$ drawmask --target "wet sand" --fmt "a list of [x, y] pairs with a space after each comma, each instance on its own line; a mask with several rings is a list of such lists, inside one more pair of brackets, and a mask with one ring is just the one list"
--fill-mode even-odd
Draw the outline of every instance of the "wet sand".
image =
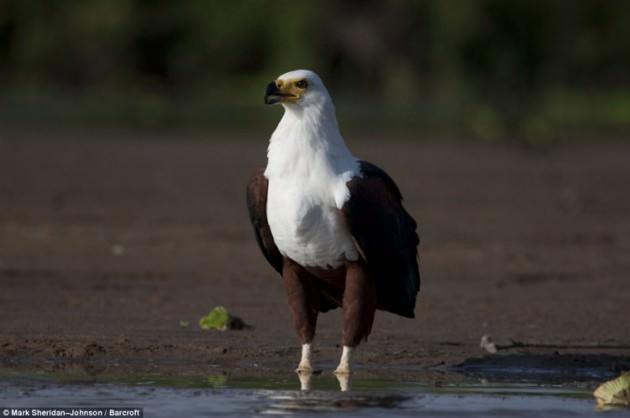
[[[2, 134], [0, 142], [0, 352], [3, 369], [83, 369], [93, 374], [113, 369], [184, 374], [222, 371], [249, 375], [284, 372], [296, 366], [300, 348], [290, 321], [281, 280], [266, 263], [255, 244], [244, 204], [244, 188], [249, 176], [265, 163], [266, 138], [200, 138], [99, 133], [44, 137]], [[422, 142], [384, 138], [354, 139], [350, 144], [355, 154], [382, 167], [395, 178], [405, 197], [407, 209], [420, 223], [422, 287], [413, 321], [379, 311], [371, 338], [357, 351], [358, 373], [387, 375], [453, 368], [465, 361], [482, 361], [489, 369], [506, 360], [513, 365], [556, 364], [568, 370], [593, 367], [614, 372], [630, 367], [630, 143], [588, 143], [533, 150], [514, 145]], [[332, 371], [340, 353], [340, 310], [320, 316], [313, 358], [318, 368]], [[253, 326], [250, 330], [221, 332], [201, 331], [197, 319], [220, 304]], [[491, 335], [502, 350], [495, 356], [486, 355], [478, 346], [483, 334]]]

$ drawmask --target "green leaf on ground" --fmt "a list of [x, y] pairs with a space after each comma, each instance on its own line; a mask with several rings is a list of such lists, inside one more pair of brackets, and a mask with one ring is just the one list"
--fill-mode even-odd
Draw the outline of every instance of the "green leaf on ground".
[[228, 324], [230, 320], [230, 316], [226, 308], [222, 306], [218, 306], [213, 309], [204, 317], [200, 318], [199, 323], [200, 327], [205, 330], [214, 329], [223, 331], [228, 328]]

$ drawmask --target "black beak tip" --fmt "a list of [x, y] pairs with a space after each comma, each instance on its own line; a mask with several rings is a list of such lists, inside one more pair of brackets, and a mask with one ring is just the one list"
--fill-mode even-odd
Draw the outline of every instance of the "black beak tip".
[[273, 81], [267, 85], [265, 92], [264, 101], [264, 103], [268, 105], [277, 103], [279, 99], [278, 100], [278, 96], [280, 92], [275, 82]]

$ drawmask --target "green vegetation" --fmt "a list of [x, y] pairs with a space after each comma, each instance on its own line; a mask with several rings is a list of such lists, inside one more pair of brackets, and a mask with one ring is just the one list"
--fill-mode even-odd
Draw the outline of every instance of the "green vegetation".
[[262, 91], [269, 80], [289, 69], [310, 68], [321, 74], [334, 94], [346, 130], [409, 134], [414, 137], [464, 135], [491, 141], [512, 138], [539, 142], [593, 135], [623, 136], [630, 132], [630, 8], [629, 2], [492, 0], [446, 0], [369, 2], [324, 0], [299, 2], [250, 0], [214, 1], [82, 0], [6, 0], [0, 3], [0, 124], [6, 126], [116, 127], [193, 129], [205, 132], [271, 129], [279, 113], [262, 109]]
[[205, 330], [214, 329], [222, 331], [228, 329], [228, 325], [230, 318], [228, 311], [223, 306], [219, 306], [212, 309], [209, 314], [199, 319], [199, 323], [200, 327]]

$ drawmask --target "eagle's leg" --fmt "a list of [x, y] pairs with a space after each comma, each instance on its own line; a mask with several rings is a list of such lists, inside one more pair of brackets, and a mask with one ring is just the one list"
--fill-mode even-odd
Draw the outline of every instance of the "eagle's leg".
[[376, 288], [374, 282], [368, 273], [365, 263], [361, 260], [346, 263], [346, 275], [345, 288], [343, 298], [343, 350], [339, 365], [335, 371], [336, 374], [346, 374], [351, 372], [351, 357], [353, 349], [363, 340], [366, 340], [371, 331], [374, 319], [376, 307]]
[[311, 357], [311, 346], [315, 333], [317, 318], [319, 310], [319, 292], [316, 286], [314, 278], [303, 268], [293, 261], [285, 257], [282, 272], [290, 310], [293, 318], [294, 326], [300, 338], [302, 346], [302, 352], [301, 359], [296, 371], [306, 373], [312, 372]]

